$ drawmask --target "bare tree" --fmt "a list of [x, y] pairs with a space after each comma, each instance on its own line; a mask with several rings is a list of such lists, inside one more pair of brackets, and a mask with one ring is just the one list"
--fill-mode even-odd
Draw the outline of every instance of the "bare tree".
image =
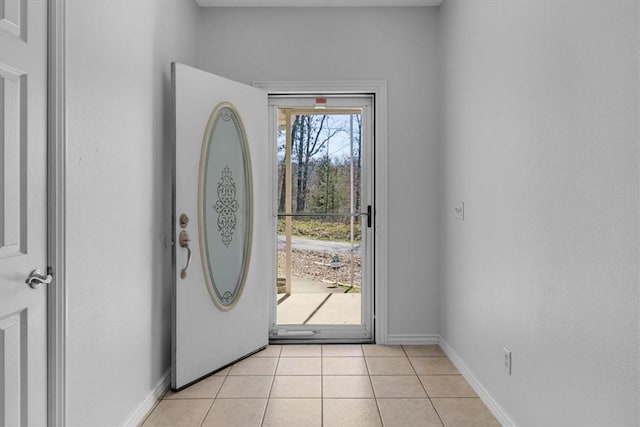
[[325, 115], [297, 115], [292, 125], [292, 142], [293, 146], [292, 158], [296, 160], [296, 212], [304, 212], [307, 200], [309, 179], [311, 175], [314, 163], [313, 156], [317, 154], [325, 147], [327, 142], [339, 132], [344, 131], [342, 128], [332, 128], [329, 116]]
[[[289, 161], [286, 157], [286, 144], [281, 142], [277, 149], [279, 153], [285, 153], [279, 161], [278, 174], [278, 190], [279, 194], [278, 207], [278, 212], [284, 212], [286, 195], [288, 190], [287, 186], [292, 185], [293, 205], [291, 209], [295, 212], [303, 212], [309, 208], [310, 192], [314, 191], [313, 187], [316, 180], [314, 170], [323, 160], [318, 154], [326, 151], [328, 142], [340, 132], [349, 132], [345, 127], [344, 120], [340, 120], [338, 126], [331, 115], [311, 115], [296, 115], [291, 125], [291, 134], [292, 148], [291, 153], [292, 183], [286, 182], [285, 168]], [[361, 157], [360, 151], [360, 138], [361, 120], [359, 115], [356, 115], [357, 126], [354, 126], [354, 161], [356, 173], [356, 204], [359, 208], [359, 181]]]
[[360, 212], [361, 206], [361, 171], [362, 149], [362, 116], [359, 114], [354, 116], [356, 123], [356, 129], [354, 129], [354, 138], [353, 144], [354, 158], [354, 208], [355, 212]]

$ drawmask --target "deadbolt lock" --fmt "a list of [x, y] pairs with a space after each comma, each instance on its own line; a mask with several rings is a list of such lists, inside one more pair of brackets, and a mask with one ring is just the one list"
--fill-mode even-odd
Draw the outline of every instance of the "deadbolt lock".
[[183, 212], [180, 216], [179, 221], [180, 227], [184, 229], [185, 228], [186, 228], [189, 222], [189, 217], [184, 213]]

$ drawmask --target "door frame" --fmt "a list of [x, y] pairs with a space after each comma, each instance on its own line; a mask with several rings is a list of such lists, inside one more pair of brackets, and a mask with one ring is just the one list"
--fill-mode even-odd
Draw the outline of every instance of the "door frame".
[[[374, 309], [373, 305], [375, 290], [372, 286], [375, 282], [374, 274], [374, 229], [364, 225], [360, 216], [355, 216], [353, 222], [362, 226], [361, 255], [362, 279], [361, 290], [358, 294], [361, 304], [359, 314], [362, 322], [342, 324], [295, 324], [279, 323], [278, 310], [278, 297], [274, 292], [270, 293], [271, 304], [269, 329], [271, 343], [316, 343], [329, 342], [370, 343], [375, 341]], [[278, 120], [279, 111], [288, 111], [292, 119], [299, 114], [326, 115], [346, 115], [357, 112], [362, 118], [361, 159], [362, 171], [360, 185], [361, 204], [358, 215], [365, 210], [364, 206], [375, 206], [373, 153], [374, 141], [374, 98], [372, 94], [358, 94], [350, 96], [323, 93], [312, 96], [301, 95], [269, 96], [269, 119], [272, 124]], [[269, 138], [272, 169], [272, 189], [278, 188], [276, 168], [278, 162], [276, 158], [278, 139], [275, 130], [270, 130]], [[317, 96], [325, 97], [332, 107], [319, 110], [311, 107]], [[272, 197], [274, 219], [280, 215], [274, 215], [278, 209], [279, 192], [275, 191]], [[295, 212], [288, 212], [294, 220], [296, 216]], [[274, 256], [273, 265], [279, 264]], [[286, 133], [292, 132], [290, 127]], [[289, 126], [293, 126], [290, 119]]]
[[47, 147], [47, 265], [53, 276], [53, 282], [48, 286], [47, 297], [47, 424], [51, 426], [66, 426], [66, 403], [67, 399], [66, 380], [67, 297], [66, 290], [66, 163], [67, 149], [66, 126], [66, 0], [47, 2]]
[[[388, 169], [387, 165], [388, 153], [387, 122], [387, 81], [361, 81], [309, 82], [293, 81], [289, 82], [275, 81], [259, 81], [252, 85], [267, 92], [268, 96], [275, 95], [311, 95], [328, 94], [337, 95], [368, 94], [373, 95], [374, 145], [373, 150], [375, 175], [374, 182], [375, 217], [374, 226], [374, 271], [373, 275], [374, 285], [373, 322], [374, 332], [374, 339], [377, 344], [386, 344], [388, 333], [388, 223]], [[270, 123], [270, 132], [276, 132], [275, 123]]]

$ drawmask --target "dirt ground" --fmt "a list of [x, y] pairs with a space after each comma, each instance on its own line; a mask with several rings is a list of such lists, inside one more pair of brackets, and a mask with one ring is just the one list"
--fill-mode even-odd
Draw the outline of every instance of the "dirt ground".
[[[303, 251], [292, 249], [292, 276], [297, 277], [312, 279], [320, 281], [325, 280], [347, 285], [351, 283], [351, 267], [353, 264], [353, 281], [355, 286], [360, 286], [361, 282], [361, 258], [360, 254], [340, 254], [327, 252], [307, 251]], [[278, 278], [285, 277], [285, 251], [278, 250]], [[328, 266], [335, 257], [339, 257], [342, 267], [335, 269]]]

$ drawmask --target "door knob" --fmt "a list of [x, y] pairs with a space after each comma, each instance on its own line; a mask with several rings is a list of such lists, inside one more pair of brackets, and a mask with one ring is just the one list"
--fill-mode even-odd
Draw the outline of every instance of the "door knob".
[[191, 261], [192, 253], [190, 246], [189, 247], [190, 238], [188, 234], [185, 230], [182, 230], [179, 235], [179, 243], [180, 247], [187, 249], [187, 259], [185, 267], [181, 270], [180, 275], [181, 278], [184, 279], [187, 277], [187, 270], [189, 266]]
[[40, 287], [40, 286], [44, 284], [48, 284], [52, 282], [52, 274], [43, 275], [38, 268], [31, 272], [29, 276], [26, 280], [25, 283], [29, 285], [32, 289], [36, 289]]

